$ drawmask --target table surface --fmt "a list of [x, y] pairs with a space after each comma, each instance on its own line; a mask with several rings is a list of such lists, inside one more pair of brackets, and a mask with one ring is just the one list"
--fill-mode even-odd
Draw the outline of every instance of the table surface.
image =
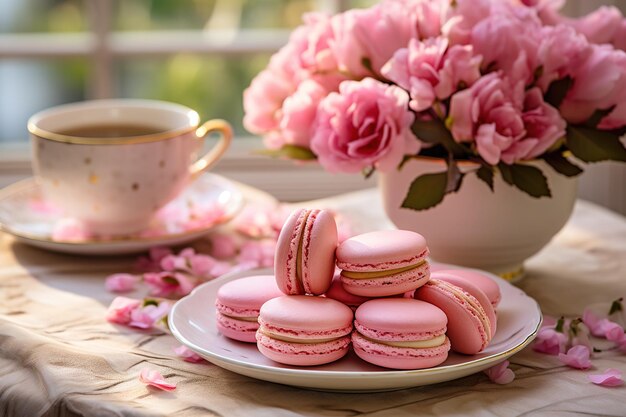
[[[173, 355], [172, 349], [179, 344], [171, 335], [142, 333], [106, 322], [103, 315], [114, 296], [103, 289], [104, 278], [109, 274], [128, 270], [135, 257], [91, 258], [49, 253], [14, 242], [10, 236], [0, 233], [0, 416], [74, 415], [97, 416], [317, 416], [482, 415], [566, 415], [575, 414], [623, 416], [625, 412], [626, 387], [604, 388], [589, 383], [585, 372], [564, 367], [555, 357], [536, 353], [528, 348], [510, 359], [517, 378], [512, 384], [501, 386], [491, 383], [483, 373], [432, 386], [384, 393], [348, 394], [317, 392], [265, 382], [238, 375], [209, 364], [196, 365], [184, 362]], [[610, 301], [626, 293], [626, 219], [593, 204], [578, 201], [571, 219], [563, 231], [540, 254], [527, 261], [527, 277], [517, 285], [540, 303], [545, 314], [578, 316], [589, 303]], [[358, 232], [390, 227], [383, 213], [376, 190], [368, 190], [305, 204], [310, 206], [335, 208], [349, 217]], [[138, 381], [138, 373], [146, 366], [156, 369], [179, 386], [172, 392], [153, 391]], [[626, 355], [603, 353], [595, 357], [592, 372], [616, 367], [626, 373]]]

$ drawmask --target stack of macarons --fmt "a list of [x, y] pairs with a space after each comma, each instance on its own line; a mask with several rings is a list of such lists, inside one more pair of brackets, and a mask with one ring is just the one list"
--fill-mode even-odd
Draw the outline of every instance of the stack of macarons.
[[328, 363], [343, 357], [352, 346], [357, 356], [370, 363], [394, 369], [418, 369], [436, 366], [445, 361], [449, 350], [466, 354], [474, 354], [484, 350], [495, 333], [497, 324], [495, 308], [500, 298], [499, 286], [494, 281], [476, 271], [454, 270], [440, 270], [431, 274], [426, 240], [417, 233], [401, 230], [376, 231], [355, 236], [338, 245], [337, 228], [332, 214], [324, 210], [297, 209], [286, 221], [279, 236], [275, 256], [275, 276], [250, 277], [230, 282], [220, 288], [216, 301], [218, 330], [225, 336], [245, 342], [256, 342], [260, 352], [274, 361], [289, 365], [310, 366]]

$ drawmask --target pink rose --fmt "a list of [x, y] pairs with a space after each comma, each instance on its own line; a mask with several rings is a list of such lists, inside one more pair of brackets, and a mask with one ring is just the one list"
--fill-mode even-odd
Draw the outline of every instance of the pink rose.
[[252, 133], [257, 134], [262, 134], [268, 132], [277, 128], [280, 118], [279, 110], [281, 109], [283, 101], [295, 90], [295, 86], [291, 80], [285, 78], [278, 73], [271, 69], [267, 69], [260, 72], [253, 80], [250, 86], [244, 91], [243, 98], [243, 103], [245, 114], [243, 121], [245, 128]]
[[285, 143], [302, 146], [308, 148], [311, 136], [311, 130], [316, 114], [319, 102], [327, 95], [328, 91], [315, 81], [311, 80], [304, 80], [298, 87], [294, 94], [288, 97], [284, 102], [282, 108], [282, 117], [280, 121], [281, 134]]
[[[330, 18], [320, 13], [310, 13], [303, 17], [305, 24], [293, 31], [287, 44], [272, 56], [267, 69], [258, 74], [244, 93], [244, 126], [251, 132], [257, 134], [264, 134], [277, 129], [282, 117], [281, 109], [286, 98], [295, 92], [299, 83], [308, 78], [315, 77], [322, 86], [329, 87], [333, 85], [338, 85], [337, 74], [333, 75], [328, 73], [339, 72], [335, 56], [330, 48], [333, 34]], [[283, 143], [279, 141], [270, 141], [267, 145], [274, 147], [280, 147]]]
[[557, 109], [544, 102], [542, 93], [540, 89], [536, 87], [526, 91], [522, 118], [526, 132], [526, 137], [520, 140], [513, 142], [510, 147], [502, 150], [501, 157], [502, 161], [508, 164], [512, 164], [521, 160], [529, 160], [538, 157], [546, 151], [558, 140], [564, 137], [566, 133], [566, 122], [561, 118]]
[[532, 82], [535, 71], [538, 67], [536, 55], [540, 40], [541, 22], [532, 14], [510, 14], [498, 13], [478, 22], [471, 32], [471, 42], [475, 53], [483, 56], [482, 65], [483, 70], [502, 70], [514, 85], [519, 81], [523, 81], [527, 84]]
[[549, 26], [541, 29], [541, 41], [539, 45], [537, 54], [541, 67], [541, 74], [536, 83], [545, 93], [553, 81], [561, 79], [567, 76], [573, 77], [575, 71], [587, 58], [591, 52], [591, 46], [584, 36], [577, 33], [573, 28], [561, 25], [553, 27]]
[[357, 78], [363, 77], [372, 74], [363, 64], [363, 60], [368, 59], [375, 74], [379, 74], [382, 67], [393, 55], [395, 51], [407, 45], [410, 39], [418, 37], [418, 30], [415, 15], [406, 6], [407, 2], [391, 1], [387, 1], [366, 9], [355, 9], [336, 16], [333, 21], [334, 36], [335, 38], [333, 48], [339, 64], [339, 68]]
[[470, 42], [472, 29], [476, 24], [490, 15], [492, 11], [492, 0], [456, 0], [453, 5], [447, 9], [445, 18], [441, 30], [444, 36], [448, 38], [452, 44], [467, 44]]
[[451, 122], [451, 131], [456, 141], [461, 142], [468, 142], [475, 141], [478, 153], [489, 164], [496, 165], [507, 150], [526, 135], [522, 110], [524, 95], [522, 82], [514, 88], [496, 72], [484, 76], [468, 89], [463, 90], [452, 96], [449, 118]]
[[480, 76], [479, 66], [482, 58], [473, 55], [473, 48], [469, 46], [454, 46], [448, 49], [448, 42], [445, 38], [438, 37], [420, 41], [412, 38], [407, 49], [403, 48], [397, 51], [392, 58], [382, 69], [382, 74], [409, 92], [411, 99], [409, 106], [418, 113], [431, 107], [436, 99], [444, 99], [450, 96], [458, 87], [462, 83], [468, 86], [474, 83]]
[[374, 166], [383, 171], [395, 169], [405, 154], [413, 154], [419, 152], [419, 143], [410, 129], [414, 116], [408, 109], [409, 95], [397, 86], [391, 86], [370, 78], [366, 78], [360, 82], [346, 81], [341, 84], [339, 93], [330, 93], [319, 105], [314, 136], [311, 141], [311, 148], [316, 154], [321, 165], [331, 172], [357, 172], [369, 166]]
[[582, 123], [589, 119], [596, 110], [608, 109], [612, 107], [617, 106], [614, 112], [607, 117], [606, 125], [599, 127], [604, 128], [620, 127], [626, 124], [624, 106], [626, 106], [626, 52], [614, 49], [607, 45], [592, 45], [590, 55], [574, 71], [574, 82], [560, 108], [562, 116], [570, 123]]
[[619, 34], [624, 18], [620, 10], [613, 6], [602, 6], [591, 13], [579, 18], [574, 19], [566, 17], [562, 17], [558, 19], [558, 23], [572, 26], [578, 32], [584, 35], [591, 43], [600, 44], [611, 44], [618, 39], [617, 36]]

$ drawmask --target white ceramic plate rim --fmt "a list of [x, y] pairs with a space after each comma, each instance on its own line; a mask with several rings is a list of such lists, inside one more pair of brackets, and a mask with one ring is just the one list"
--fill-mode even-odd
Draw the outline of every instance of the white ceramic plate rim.
[[[369, 372], [365, 371], [336, 371], [308, 369], [295, 369], [251, 363], [221, 355], [206, 349], [188, 340], [180, 330], [177, 325], [179, 319], [181, 306], [199, 296], [208, 289], [219, 284], [241, 277], [252, 275], [266, 275], [274, 272], [269, 269], [227, 274], [213, 281], [201, 285], [186, 297], [178, 301], [173, 307], [169, 315], [169, 327], [176, 339], [197, 353], [209, 359], [214, 359], [216, 365], [223, 367], [222, 362], [242, 368], [274, 374], [297, 376], [303, 378], [308, 377], [315, 378], [352, 379], [361, 377], [381, 379], [392, 377], [405, 377], [423, 375], [433, 376], [453, 372], [459, 370], [466, 370], [476, 368], [484, 369], [485, 365], [498, 362], [518, 352], [527, 346], [535, 337], [541, 326], [542, 320], [542, 313], [536, 301], [526, 295], [536, 306], [537, 321], [536, 326], [526, 337], [523, 341], [501, 352], [497, 352], [490, 355], [458, 364], [444, 365], [432, 368], [412, 370], [396, 370]], [[372, 391], [372, 389], [352, 389], [346, 386], [345, 391]], [[314, 387], [303, 384], [293, 384], [285, 381], [285, 384], [309, 388]], [[503, 280], [485, 272], [481, 271], [507, 285], [512, 285]], [[461, 268], [453, 265], [445, 265], [450, 268]], [[237, 373], [241, 373], [231, 368], [225, 368]], [[398, 387], [406, 387], [407, 385], [403, 383]], [[422, 385], [416, 381], [415, 386]], [[274, 381], [276, 379], [266, 379]]]

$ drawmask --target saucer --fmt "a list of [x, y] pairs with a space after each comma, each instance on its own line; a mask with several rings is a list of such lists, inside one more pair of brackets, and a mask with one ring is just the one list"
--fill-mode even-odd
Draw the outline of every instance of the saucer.
[[[432, 384], [453, 380], [484, 370], [501, 362], [526, 347], [535, 337], [542, 323], [542, 314], [536, 301], [503, 279], [484, 271], [480, 271], [498, 283], [502, 296], [498, 309], [498, 322], [496, 334], [485, 350], [475, 355], [463, 355], [451, 352], [445, 362], [433, 368], [412, 370], [391, 370], [366, 363], [351, 352], [340, 360], [320, 366], [299, 367], [281, 364], [264, 357], [258, 350], [255, 344], [235, 341], [220, 334], [216, 326], [215, 309], [206, 307], [214, 305], [218, 290], [224, 283], [247, 276], [273, 273], [271, 269], [231, 273], [199, 286], [189, 295], [178, 301], [171, 310], [168, 321], [170, 329], [177, 340], [209, 361], [218, 366], [239, 374], [262, 380], [311, 389], [329, 391], [358, 392], [388, 391]], [[462, 268], [457, 266], [438, 264], [447, 268]]]
[[243, 206], [243, 196], [237, 186], [225, 178], [215, 174], [208, 173], [201, 176], [187, 187], [180, 195], [157, 212], [149, 226], [143, 231], [133, 235], [109, 237], [103, 236], [91, 236], [80, 229], [79, 223], [72, 219], [64, 218], [59, 210], [52, 206], [44, 199], [42, 190], [33, 177], [24, 180], [0, 190], [0, 229], [14, 236], [17, 241], [41, 248], [65, 253], [91, 255], [114, 255], [136, 253], [145, 251], [154, 246], [170, 246], [184, 244], [199, 238], [215, 227], [232, 219]]

